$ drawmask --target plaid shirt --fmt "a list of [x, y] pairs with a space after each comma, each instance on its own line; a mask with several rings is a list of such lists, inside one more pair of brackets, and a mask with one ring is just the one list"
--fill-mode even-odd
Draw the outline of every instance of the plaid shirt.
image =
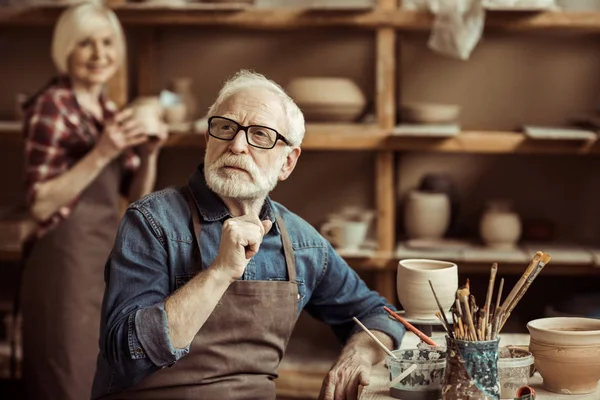
[[[61, 77], [53, 80], [24, 105], [25, 117], [23, 132], [25, 139], [25, 177], [26, 199], [28, 207], [32, 206], [41, 183], [52, 179], [66, 172], [77, 163], [92, 150], [103, 130], [103, 123], [95, 118], [92, 114], [80, 107], [67, 77]], [[139, 167], [141, 159], [129, 148], [121, 156], [124, 172], [121, 188], [114, 188], [120, 190], [123, 195], [127, 194], [134, 173]], [[69, 216], [78, 202], [78, 196], [68, 204], [62, 207], [45, 221], [37, 221], [39, 226], [36, 236], [40, 237]], [[116, 105], [102, 95], [100, 99], [104, 121], [111, 119], [116, 114]]]

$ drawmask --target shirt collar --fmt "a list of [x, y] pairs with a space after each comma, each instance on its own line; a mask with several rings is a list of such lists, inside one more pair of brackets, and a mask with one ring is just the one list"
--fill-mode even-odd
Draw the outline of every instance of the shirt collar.
[[[230, 213], [222, 199], [207, 186], [203, 170], [205, 164], [200, 164], [196, 169], [190, 178], [188, 184], [195, 202], [198, 208], [199, 213], [204, 221], [211, 222], [233, 217]], [[267, 196], [264, 203], [259, 216], [260, 220], [268, 219], [273, 222], [273, 228], [270, 230], [279, 232], [276, 222], [276, 215], [274, 205], [269, 196]]]

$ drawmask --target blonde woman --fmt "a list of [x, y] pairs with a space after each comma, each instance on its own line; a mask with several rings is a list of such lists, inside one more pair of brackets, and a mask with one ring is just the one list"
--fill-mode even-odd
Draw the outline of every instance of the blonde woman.
[[25, 389], [31, 399], [81, 400], [90, 398], [96, 358], [98, 353], [99, 319], [104, 286], [104, 265], [113, 243], [120, 217], [120, 199], [122, 194], [131, 202], [150, 192], [154, 186], [158, 153], [167, 135], [166, 129], [158, 133], [158, 140], [149, 140], [140, 122], [132, 116], [131, 110], [117, 111], [115, 105], [106, 98], [104, 90], [107, 81], [114, 75], [124, 58], [125, 46], [123, 31], [115, 14], [109, 9], [90, 3], [85, 3], [66, 10], [57, 22], [52, 43], [52, 58], [60, 74], [25, 105], [26, 118], [24, 125], [27, 198], [31, 214], [38, 223], [39, 229], [29, 249], [23, 276], [22, 298]]

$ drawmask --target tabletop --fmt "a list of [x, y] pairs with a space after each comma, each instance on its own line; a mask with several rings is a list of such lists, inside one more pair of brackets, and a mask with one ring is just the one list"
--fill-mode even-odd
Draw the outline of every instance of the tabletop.
[[[383, 362], [373, 366], [370, 381], [370, 385], [364, 388], [361, 393], [360, 400], [395, 400], [389, 393], [389, 373]], [[530, 378], [529, 385], [535, 389], [537, 394], [537, 399], [542, 400], [600, 400], [600, 390], [593, 394], [579, 395], [565, 395], [548, 392], [543, 389], [541, 376], [536, 372], [534, 376]], [[500, 346], [519, 345], [529, 345], [529, 334], [502, 334], [500, 341]], [[419, 341], [417, 337], [409, 332], [407, 332], [400, 347], [402, 349], [415, 348]], [[443, 335], [436, 336], [434, 333], [433, 339], [439, 343], [445, 343]]]

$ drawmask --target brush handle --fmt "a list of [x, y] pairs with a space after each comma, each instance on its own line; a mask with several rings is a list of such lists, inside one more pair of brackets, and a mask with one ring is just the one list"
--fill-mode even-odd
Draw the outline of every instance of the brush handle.
[[526, 270], [515, 285], [503, 303], [501, 307], [503, 312], [507, 310], [522, 287], [525, 283], [528, 277], [529, 277], [540, 261], [543, 253], [538, 251], [534, 256], [530, 262]]
[[485, 305], [484, 327], [484, 331], [486, 338], [490, 332], [485, 332], [488, 324], [492, 298], [495, 281], [496, 273], [497, 275], [498, 264], [494, 263], [491, 268], [490, 273], [490, 278], [487, 293]]
[[467, 296], [464, 296], [460, 299], [462, 300], [465, 313], [467, 315], [467, 319], [469, 331], [473, 338], [473, 340], [477, 340], [477, 334], [473, 323], [473, 319], [471, 313], [469, 305], [469, 301]]
[[416, 335], [422, 340], [426, 343], [432, 346], [438, 346], [438, 344], [432, 340], [432, 339], [416, 328], [411, 324], [386, 306], [384, 306], [384, 310], [387, 312], [398, 321], [404, 325], [405, 327]]

